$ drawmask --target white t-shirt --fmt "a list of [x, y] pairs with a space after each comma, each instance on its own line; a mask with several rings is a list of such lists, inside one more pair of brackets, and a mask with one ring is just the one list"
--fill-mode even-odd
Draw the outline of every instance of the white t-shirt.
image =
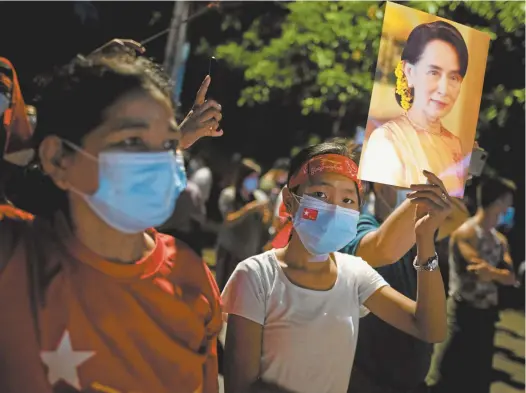
[[348, 387], [356, 346], [361, 305], [379, 288], [388, 285], [384, 279], [361, 258], [341, 253], [334, 253], [338, 274], [335, 284], [330, 290], [324, 291], [310, 290], [298, 287], [290, 282], [281, 268], [275, 256], [276, 251], [272, 250], [240, 262], [223, 291], [222, 298], [225, 313], [241, 316], [264, 326], [260, 376], [264, 381], [274, 383], [286, 389], [300, 393], [346, 393]]

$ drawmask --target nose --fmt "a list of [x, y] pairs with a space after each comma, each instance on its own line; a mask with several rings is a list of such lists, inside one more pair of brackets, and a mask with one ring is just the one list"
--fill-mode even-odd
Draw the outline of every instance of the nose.
[[443, 74], [440, 79], [438, 85], [438, 93], [443, 96], [445, 96], [447, 93], [448, 87], [449, 85], [447, 76], [444, 74]]

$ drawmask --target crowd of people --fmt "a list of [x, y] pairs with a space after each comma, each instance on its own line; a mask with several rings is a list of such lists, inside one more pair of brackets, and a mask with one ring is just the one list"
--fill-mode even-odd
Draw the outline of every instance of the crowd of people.
[[[498, 286], [517, 283], [506, 239], [497, 228], [512, 225], [514, 184], [498, 177], [482, 181], [477, 191], [477, 212], [470, 218], [463, 201], [450, 196], [441, 179], [424, 170], [425, 182], [403, 189], [358, 180], [358, 147], [346, 140], [332, 140], [306, 147], [291, 159], [281, 158], [266, 174], [252, 158], [233, 160], [230, 180], [216, 200], [211, 199], [215, 173], [201, 156], [186, 150], [201, 138], [221, 136], [221, 105], [205, 96], [212, 79], [207, 75], [186, 118], [177, 125], [169, 78], [153, 62], [135, 53], [138, 48], [122, 40], [116, 40], [87, 56], [78, 56], [46, 82], [33, 109], [27, 108], [19, 92], [11, 94], [18, 85], [15, 72], [4, 74], [5, 89], [0, 91], [3, 125], [2, 152], [13, 153], [12, 140], [21, 141], [15, 152], [27, 152], [8, 162], [5, 153], [1, 164], [0, 249], [0, 312], [5, 322], [0, 325], [0, 392], [8, 392], [217, 393], [219, 372], [223, 373], [226, 393], [352, 393], [489, 392], [493, 340], [498, 313]], [[215, 277], [203, 259], [205, 233], [215, 233]], [[206, 209], [216, 203], [223, 221], [215, 224]], [[446, 250], [439, 250], [437, 233], [449, 242]], [[227, 329], [224, 345], [217, 340], [222, 329]], [[447, 276], [440, 266], [449, 266]]]

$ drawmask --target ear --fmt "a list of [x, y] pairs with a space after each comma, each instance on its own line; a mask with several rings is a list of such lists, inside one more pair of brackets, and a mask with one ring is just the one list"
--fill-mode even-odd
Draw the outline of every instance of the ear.
[[41, 142], [38, 152], [43, 171], [47, 175], [52, 179], [56, 186], [63, 190], [67, 190], [69, 184], [66, 179], [66, 173], [67, 169], [71, 163], [72, 155], [65, 153], [62, 141], [57, 136], [48, 136]]
[[288, 187], [284, 187], [282, 193], [283, 198], [283, 202], [286, 208], [287, 212], [293, 216], [295, 213], [299, 205], [298, 200], [297, 202], [297, 197], [295, 197]]
[[412, 89], [414, 85], [415, 71], [415, 66], [410, 63], [406, 61], [404, 61], [403, 70], [405, 75], [407, 79], [408, 85]]

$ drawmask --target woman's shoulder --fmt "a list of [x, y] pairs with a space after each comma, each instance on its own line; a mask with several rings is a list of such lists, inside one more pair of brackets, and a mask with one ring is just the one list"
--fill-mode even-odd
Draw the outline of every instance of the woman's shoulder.
[[274, 250], [270, 250], [265, 252], [251, 257], [246, 259], [238, 264], [236, 270], [240, 270], [244, 271], [248, 274], [256, 276], [262, 280], [272, 279], [275, 275], [278, 267], [277, 262], [275, 259], [275, 254]]
[[336, 252], [334, 255], [338, 264], [341, 268], [340, 270], [345, 274], [353, 277], [360, 276], [367, 273], [369, 270], [374, 269], [364, 260], [360, 257], [353, 255], [345, 253]]
[[405, 116], [401, 115], [380, 125], [372, 131], [371, 136], [375, 136], [376, 138], [381, 137], [392, 141], [392, 140], [396, 139], [396, 136], [399, 131], [403, 131], [408, 128], [408, 124]]

